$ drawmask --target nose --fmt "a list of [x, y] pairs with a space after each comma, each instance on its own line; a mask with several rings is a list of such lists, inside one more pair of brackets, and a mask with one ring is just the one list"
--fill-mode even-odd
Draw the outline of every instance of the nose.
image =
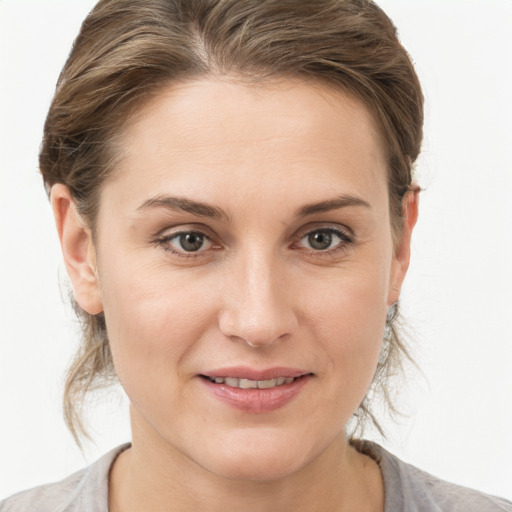
[[231, 268], [226, 280], [226, 285], [223, 291], [224, 299], [219, 316], [219, 327], [224, 335], [234, 340], [240, 340], [252, 347], [266, 347], [283, 340], [295, 332], [298, 325], [298, 319], [292, 303], [292, 290], [286, 280], [283, 269], [278, 263], [275, 256], [253, 252], [249, 257], [244, 258]]

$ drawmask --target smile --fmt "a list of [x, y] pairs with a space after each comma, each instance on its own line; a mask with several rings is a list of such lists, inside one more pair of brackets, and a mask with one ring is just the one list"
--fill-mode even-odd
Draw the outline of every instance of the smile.
[[215, 398], [236, 409], [249, 413], [268, 413], [279, 409], [288, 403], [302, 391], [314, 377], [314, 374], [301, 370], [286, 368], [276, 368], [264, 370], [253, 370], [245, 368], [232, 368], [213, 371], [208, 375], [203, 374], [199, 375], [206, 388]]
[[252, 380], [243, 378], [225, 377], [207, 377], [213, 384], [224, 384], [230, 387], [244, 389], [269, 389], [291, 383], [296, 379], [292, 377], [280, 377], [264, 380]]

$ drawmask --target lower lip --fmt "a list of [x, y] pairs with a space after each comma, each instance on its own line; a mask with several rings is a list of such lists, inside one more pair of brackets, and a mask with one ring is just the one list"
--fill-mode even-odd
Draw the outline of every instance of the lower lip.
[[311, 379], [312, 375], [305, 375], [288, 384], [285, 384], [268, 389], [244, 389], [232, 387], [222, 384], [217, 384], [213, 383], [207, 379], [201, 378], [201, 380], [208, 389], [220, 400], [242, 411], [252, 413], [264, 413], [273, 411], [282, 407], [291, 401], [294, 397], [298, 395], [303, 388]]

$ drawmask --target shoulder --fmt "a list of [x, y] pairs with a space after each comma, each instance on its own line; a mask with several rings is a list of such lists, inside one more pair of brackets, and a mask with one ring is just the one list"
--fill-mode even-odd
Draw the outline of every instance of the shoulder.
[[411, 512], [437, 511], [448, 512], [512, 512], [512, 503], [504, 499], [482, 493], [478, 491], [450, 483], [435, 477], [388, 454], [385, 460], [389, 475], [388, 476], [390, 490], [395, 495], [394, 500], [400, 500], [410, 508], [405, 509]]
[[383, 476], [385, 488], [385, 512], [395, 512], [399, 511], [408, 512], [512, 512], [512, 503], [504, 499], [488, 495], [475, 490], [460, 486], [441, 480], [413, 466], [402, 461], [376, 444], [367, 442], [355, 443], [358, 450], [372, 457], [379, 463]]
[[79, 512], [93, 510], [97, 512], [108, 512], [108, 475], [112, 464], [116, 458], [129, 445], [123, 445], [111, 451], [89, 466], [69, 476], [61, 481], [36, 487], [16, 494], [0, 502], [0, 512]]

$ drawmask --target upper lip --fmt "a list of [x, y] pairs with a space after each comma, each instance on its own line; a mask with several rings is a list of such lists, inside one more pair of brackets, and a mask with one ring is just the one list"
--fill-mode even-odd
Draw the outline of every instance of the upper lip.
[[310, 374], [311, 372], [301, 369], [285, 367], [274, 367], [263, 369], [258, 369], [242, 366], [237, 367], [221, 368], [208, 371], [200, 374], [206, 377], [212, 378], [216, 377], [245, 379], [257, 381], [274, 379], [279, 377], [290, 378], [296, 378], [305, 375]]

